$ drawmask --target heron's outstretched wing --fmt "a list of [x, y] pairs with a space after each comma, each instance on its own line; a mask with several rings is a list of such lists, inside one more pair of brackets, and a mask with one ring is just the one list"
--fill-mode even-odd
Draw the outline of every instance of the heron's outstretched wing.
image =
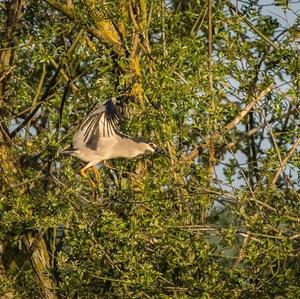
[[78, 131], [75, 135], [73, 141], [73, 146], [76, 148], [80, 148], [80, 146], [84, 146], [96, 151], [100, 138], [113, 138], [116, 133], [115, 131], [117, 123], [122, 119], [122, 115], [118, 110], [113, 101], [111, 99], [102, 104], [96, 104], [88, 114], [80, 126]]

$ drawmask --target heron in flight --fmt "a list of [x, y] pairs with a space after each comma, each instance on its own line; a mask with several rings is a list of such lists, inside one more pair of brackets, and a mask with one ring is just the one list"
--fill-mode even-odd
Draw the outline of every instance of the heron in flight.
[[115, 105], [112, 99], [108, 99], [105, 103], [101, 104], [97, 103], [84, 119], [76, 133], [74, 134], [72, 148], [64, 153], [69, 153], [73, 156], [87, 163], [81, 170], [80, 172], [83, 177], [87, 176], [87, 170], [92, 168], [95, 174], [95, 178], [99, 183], [100, 177], [97, 168], [94, 166], [103, 161], [115, 158], [132, 158], [148, 152], [155, 152], [165, 154], [165, 151], [158, 147], [153, 142], [144, 142], [123, 134], [117, 131], [117, 125], [122, 120], [122, 116]]

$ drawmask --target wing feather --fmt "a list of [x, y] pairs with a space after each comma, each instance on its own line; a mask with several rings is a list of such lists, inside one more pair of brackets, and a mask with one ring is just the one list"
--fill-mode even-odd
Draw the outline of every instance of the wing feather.
[[115, 105], [111, 99], [103, 104], [96, 104], [88, 114], [80, 126], [78, 131], [75, 135], [73, 141], [73, 146], [79, 148], [81, 144], [81, 146], [85, 146], [93, 150], [97, 150], [97, 146], [101, 138], [108, 138], [113, 137], [116, 133], [116, 127], [118, 123], [122, 120], [122, 116]]

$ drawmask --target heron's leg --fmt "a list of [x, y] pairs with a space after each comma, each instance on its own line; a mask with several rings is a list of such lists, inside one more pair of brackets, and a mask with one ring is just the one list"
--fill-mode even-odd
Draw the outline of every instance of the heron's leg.
[[[87, 171], [91, 168], [84, 168], [80, 170], [80, 175], [81, 173], [82, 177], [86, 177], [85, 178], [88, 176], [87, 173]], [[97, 185], [96, 184], [90, 176], [89, 179], [89, 180], [92, 188], [95, 189], [97, 188]]]
[[91, 177], [90, 182], [90, 184], [93, 189], [97, 189], [97, 185]]
[[98, 170], [95, 165], [94, 167], [93, 165], [93, 170], [95, 177], [97, 183], [100, 182], [100, 175]]
[[[87, 167], [87, 164], [85, 167], [80, 170], [80, 173], [82, 177], [86, 178], [88, 175], [87, 176], [87, 171], [88, 171], [90, 167]], [[90, 183], [92, 188], [95, 189], [96, 189], [96, 185], [90, 177]]]
[[95, 175], [96, 181], [96, 182], [90, 177], [90, 183], [92, 188], [94, 189], [98, 188], [97, 187], [96, 183], [99, 182], [100, 181], [100, 177], [99, 173], [97, 169], [94, 165], [94, 162], [90, 162], [84, 167], [80, 170], [80, 173], [82, 177], [88, 177], [87, 172], [92, 166]]
[[83, 177], [87, 177], [86, 170], [85, 166], [84, 169], [83, 167], [80, 171], [81, 176]]
[[81, 176], [83, 177], [87, 177], [87, 171], [92, 167], [94, 167], [95, 163], [96, 162], [92, 161], [90, 162], [83, 167], [80, 171]]

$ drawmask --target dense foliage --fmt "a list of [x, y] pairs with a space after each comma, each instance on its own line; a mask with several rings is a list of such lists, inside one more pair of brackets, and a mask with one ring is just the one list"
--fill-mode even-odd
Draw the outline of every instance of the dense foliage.
[[[292, 1], [277, 1], [271, 6], [263, 6], [265, 1], [161, 0], [99, 0], [9, 0], [0, 2], [0, 250], [0, 297], [6, 298], [300, 298], [300, 267], [299, 126], [300, 60], [299, 56], [300, 6]], [[103, 102], [111, 96], [116, 96], [118, 106], [127, 118], [121, 129], [127, 134], [151, 140], [168, 151], [169, 158], [157, 155], [145, 155], [132, 160], [116, 159], [100, 165], [101, 181], [95, 190], [87, 179], [80, 177], [81, 162], [60, 153], [71, 143], [73, 134], [81, 120], [95, 102]]]

